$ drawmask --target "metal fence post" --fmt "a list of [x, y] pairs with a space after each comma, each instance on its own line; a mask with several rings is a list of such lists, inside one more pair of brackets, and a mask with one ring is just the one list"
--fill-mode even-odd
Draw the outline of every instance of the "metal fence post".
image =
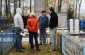
[[62, 28], [62, 54], [64, 50], [64, 30]]
[[1, 31], [1, 55], [3, 55], [3, 31]]
[[85, 55], [85, 40], [83, 43], [83, 55]]

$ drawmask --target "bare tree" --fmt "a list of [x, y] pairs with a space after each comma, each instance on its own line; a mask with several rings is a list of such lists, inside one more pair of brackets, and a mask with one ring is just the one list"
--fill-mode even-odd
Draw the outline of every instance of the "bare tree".
[[0, 0], [0, 18], [2, 15], [2, 0]]
[[79, 3], [79, 14], [78, 18], [80, 19], [80, 10], [82, 2], [82, 0], [80, 0]]
[[17, 4], [17, 0], [14, 0], [14, 15], [16, 12]]
[[62, 0], [58, 0], [58, 12], [61, 12], [62, 2]]
[[21, 5], [21, 0], [19, 0], [19, 8]]
[[82, 0], [76, 0], [76, 4], [75, 13], [75, 18], [81, 19], [80, 18], [80, 10], [82, 2]]

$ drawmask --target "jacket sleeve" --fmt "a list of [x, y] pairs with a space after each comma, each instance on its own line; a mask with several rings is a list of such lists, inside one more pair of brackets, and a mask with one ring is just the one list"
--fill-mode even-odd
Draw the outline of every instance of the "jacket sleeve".
[[39, 29], [39, 20], [37, 20], [36, 31]]
[[18, 16], [18, 23], [21, 30], [24, 31], [24, 25], [23, 21], [22, 16]]
[[54, 20], [53, 18], [55, 17], [52, 15], [51, 16], [50, 20], [50, 24], [49, 24], [51, 29], [53, 28], [54, 22], [53, 24]]
[[27, 22], [27, 28], [28, 30], [29, 21], [28, 19]]
[[46, 29], [49, 25], [49, 18], [47, 16], [46, 23]]
[[31, 30], [30, 25], [30, 20], [28, 18], [27, 23], [27, 29], [30, 30]]
[[50, 26], [51, 30], [53, 27], [57, 27], [58, 25], [58, 16], [56, 14], [52, 14], [51, 17], [50, 22]]

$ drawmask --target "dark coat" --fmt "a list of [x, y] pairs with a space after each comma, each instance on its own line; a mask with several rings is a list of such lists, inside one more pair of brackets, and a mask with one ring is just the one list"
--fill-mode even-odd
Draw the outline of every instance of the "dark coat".
[[22, 16], [24, 24], [24, 29], [26, 27], [28, 18], [30, 17], [28, 16]]
[[50, 24], [49, 25], [51, 29], [58, 26], [58, 16], [54, 11], [52, 14], [51, 12]]

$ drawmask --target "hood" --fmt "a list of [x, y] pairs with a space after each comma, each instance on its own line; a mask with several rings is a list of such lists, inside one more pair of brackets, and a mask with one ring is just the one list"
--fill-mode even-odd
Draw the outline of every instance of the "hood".
[[16, 14], [22, 14], [22, 12], [21, 8], [17, 8], [16, 10]]

